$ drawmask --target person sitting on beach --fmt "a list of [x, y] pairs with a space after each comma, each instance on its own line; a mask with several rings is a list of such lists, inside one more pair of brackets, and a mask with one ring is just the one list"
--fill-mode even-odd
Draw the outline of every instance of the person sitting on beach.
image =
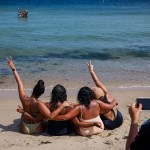
[[[52, 120], [48, 120], [47, 127], [47, 132], [51, 135], [66, 135], [74, 131], [74, 127], [87, 127], [96, 126], [100, 128], [101, 126], [102, 125], [98, 122], [80, 122], [76, 116], [75, 118], [74, 118], [70, 120], [58, 121]], [[45, 103], [48, 109], [52, 112], [62, 105], [63, 102], [67, 100], [67, 93], [65, 87], [59, 84], [57, 84], [52, 90], [51, 94], [51, 98], [50, 102]], [[41, 116], [33, 117], [26, 112], [25, 111], [24, 115], [28, 115], [26, 117], [36, 122], [39, 122], [45, 118], [40, 118], [42, 117]], [[78, 104], [72, 104], [69, 106], [64, 108], [60, 113], [62, 115], [67, 113], [72, 108]], [[20, 109], [17, 111], [21, 113], [24, 111]], [[44, 117], [44, 115], [42, 116]]]
[[98, 126], [86, 127], [82, 127], [76, 126], [77, 133], [83, 136], [86, 136], [100, 133], [104, 130], [104, 126], [99, 114], [101, 114], [105, 113], [110, 110], [116, 105], [116, 101], [114, 100], [109, 104], [107, 104], [101, 101], [94, 99], [94, 92], [88, 87], [83, 87], [79, 90], [78, 95], [78, 97], [77, 97], [79, 104], [72, 108], [69, 112], [64, 115], [59, 115], [54, 118], [54, 120], [58, 120], [59, 121], [64, 120], [68, 120], [77, 117], [80, 121], [85, 122], [98, 122], [101, 124], [101, 128], [97, 127]]
[[[39, 80], [38, 82], [33, 89], [33, 91], [30, 97], [25, 93], [24, 89], [23, 84], [19, 75], [13, 62], [11, 57], [6, 59], [8, 59], [8, 64], [12, 70], [15, 78], [18, 85], [18, 89], [19, 97], [23, 107], [23, 111], [26, 112], [27, 112], [32, 116], [36, 116], [40, 114], [42, 116], [46, 111], [47, 117], [47, 118], [51, 119], [60, 113], [63, 108], [69, 105], [65, 102], [60, 105], [56, 110], [51, 113], [47, 107], [45, 107], [45, 105], [42, 101], [38, 99], [44, 92], [45, 91], [44, 82], [43, 80]], [[44, 125], [42, 121], [37, 123], [32, 120], [26, 119], [26, 117], [24, 117], [24, 113], [23, 113], [21, 118], [20, 127], [20, 132], [25, 134], [29, 134], [40, 133], [44, 130]], [[44, 110], [43, 108], [44, 106]]]
[[149, 119], [141, 125], [139, 132], [138, 131], [138, 126], [140, 115], [142, 108], [142, 104], [139, 104], [138, 108], [136, 105], [136, 103], [134, 103], [130, 106], [129, 111], [129, 112], [131, 119], [131, 123], [128, 137], [126, 143], [126, 150], [148, 150], [150, 139], [150, 119]]
[[[47, 130], [50, 135], [63, 135], [68, 134], [74, 131], [74, 125], [78, 127], [88, 127], [95, 126], [100, 127], [102, 126], [98, 123], [100, 122], [94, 122], [96, 123], [90, 122], [88, 123], [80, 122], [77, 117], [76, 117], [71, 120], [57, 121], [53, 120], [49, 120], [48, 123]], [[51, 100], [48, 104], [47, 102], [47, 107], [52, 111], [54, 111], [60, 105], [65, 101], [67, 100], [67, 94], [66, 90], [64, 86], [58, 84], [53, 88], [51, 96]], [[65, 108], [61, 111], [60, 115], [63, 115], [70, 111], [76, 104], [71, 104], [71, 105]]]
[[[73, 126], [71, 120], [64, 121], [60, 121], [48, 120], [47, 127], [47, 132], [51, 135], [65, 135], [69, 134], [73, 132]], [[57, 84], [52, 90], [51, 94], [51, 98], [50, 102], [47, 102], [46, 105], [49, 109], [51, 111], [53, 111], [59, 107], [63, 102], [67, 100], [67, 93], [65, 87], [59, 84]], [[60, 114], [64, 114], [69, 111], [71, 106], [69, 106], [65, 108], [60, 112]]]
[[[87, 64], [89, 69], [90, 75], [91, 73], [92, 78], [95, 83], [97, 87], [94, 87], [93, 89], [95, 96], [96, 99], [100, 99], [99, 100], [109, 104], [112, 100], [113, 102], [113, 97], [109, 94], [107, 89], [106, 88], [99, 80], [95, 72], [94, 73], [94, 68], [92, 64], [91, 65], [91, 61], [88, 63]], [[121, 126], [123, 122], [123, 117], [120, 111], [117, 110], [117, 106], [113, 107], [109, 112], [108, 110], [105, 114], [101, 114], [100, 116], [103, 122], [106, 129], [112, 130]]]

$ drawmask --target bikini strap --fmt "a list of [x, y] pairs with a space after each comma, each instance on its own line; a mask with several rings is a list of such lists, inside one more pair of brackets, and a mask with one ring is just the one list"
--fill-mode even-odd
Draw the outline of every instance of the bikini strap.
[[82, 110], [82, 106], [80, 106], [80, 116], [81, 120], [83, 116]]

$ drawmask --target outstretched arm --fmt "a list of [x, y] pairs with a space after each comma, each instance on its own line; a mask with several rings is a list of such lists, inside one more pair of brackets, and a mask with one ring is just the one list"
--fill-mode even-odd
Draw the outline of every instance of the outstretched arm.
[[101, 125], [101, 123], [99, 122], [82, 122], [76, 117], [72, 119], [71, 119], [73, 123], [75, 126], [75, 127], [79, 128], [80, 127], [86, 128], [87, 127], [98, 126], [96, 127], [102, 128]]
[[102, 89], [104, 93], [107, 93], [107, 90], [105, 86], [103, 86], [105, 85], [101, 83], [98, 78], [95, 72], [94, 71], [94, 67], [91, 63], [91, 60], [88, 64], [88, 61], [87, 63], [89, 70], [90, 73], [94, 82], [95, 82], [96, 86]]
[[42, 121], [45, 117], [40, 113], [35, 117], [32, 117], [28, 112], [24, 111], [24, 109], [20, 106], [18, 104], [17, 112], [22, 113], [23, 117], [27, 119], [25, 120], [31, 120], [29, 121], [37, 122], [37, 123]]
[[117, 105], [115, 98], [111, 103], [110, 101], [110, 104], [105, 103], [99, 100], [97, 100], [98, 105], [99, 103], [100, 109], [100, 114], [102, 114], [106, 113], [112, 109]]
[[60, 115], [56, 116], [53, 120], [57, 121], [61, 121], [68, 120], [74, 118], [79, 115], [80, 111], [79, 105], [77, 105], [68, 112], [64, 115]]
[[134, 102], [129, 109], [129, 113], [131, 118], [131, 122], [129, 134], [126, 142], [126, 150], [129, 150], [131, 145], [131, 143], [135, 141], [135, 138], [138, 134], [138, 124], [140, 116], [141, 108], [142, 110], [142, 106], [140, 103], [139, 106], [140, 107], [136, 108], [136, 104]]
[[66, 101], [62, 103], [62, 105], [52, 112], [50, 112], [50, 111], [46, 106], [44, 103], [39, 101], [38, 103], [37, 101], [37, 106], [40, 112], [38, 116], [34, 117], [32, 117], [29, 113], [25, 112], [24, 111], [23, 109], [19, 108], [17, 110], [18, 112], [23, 113], [25, 117], [35, 122], [39, 122], [45, 118], [46, 119], [47, 119], [51, 120], [61, 112], [63, 108], [69, 106], [69, 102], [68, 104]]
[[44, 103], [40, 102], [38, 105], [39, 109], [41, 114], [45, 116], [45, 118], [52, 120], [61, 112], [63, 108], [69, 106], [70, 104], [66, 101], [65, 101], [60, 105], [62, 106], [60, 106], [55, 110], [52, 112], [50, 112], [50, 111], [46, 106]]
[[8, 59], [8, 64], [12, 70], [15, 78], [18, 85], [18, 90], [20, 99], [23, 106], [24, 106], [25, 100], [25, 99], [27, 96], [25, 93], [24, 89], [23, 84], [19, 75], [13, 62], [13, 61], [11, 57], [6, 59]]

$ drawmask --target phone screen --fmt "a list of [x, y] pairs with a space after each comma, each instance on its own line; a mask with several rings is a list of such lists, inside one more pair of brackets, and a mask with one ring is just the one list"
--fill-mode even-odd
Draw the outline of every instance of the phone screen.
[[136, 100], [137, 108], [140, 102], [142, 105], [142, 110], [150, 110], [150, 98], [137, 98]]

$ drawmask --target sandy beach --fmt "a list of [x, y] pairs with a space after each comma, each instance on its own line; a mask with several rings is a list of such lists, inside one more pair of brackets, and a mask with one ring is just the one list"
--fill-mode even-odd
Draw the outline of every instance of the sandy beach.
[[[76, 135], [60, 136], [50, 136], [45, 133], [41, 135], [25, 135], [18, 132], [18, 126], [20, 119], [20, 114], [16, 110], [18, 104], [20, 104], [18, 95], [17, 90], [0, 90], [1, 103], [0, 108], [1, 119], [0, 124], [0, 150], [20, 150], [20, 149], [24, 150], [28, 149], [29, 150], [45, 150], [49, 149], [54, 150], [70, 150], [68, 149], [77, 150], [104, 150], [108, 149], [113, 150], [124, 150], [125, 144], [127, 138], [130, 125], [130, 118], [128, 112], [128, 108], [135, 99], [137, 97], [150, 97], [150, 93], [149, 92], [150, 88], [146, 88], [110, 88], [109, 90], [119, 103], [118, 108], [122, 113], [124, 118], [124, 122], [121, 127], [111, 131], [109, 130], [104, 130], [101, 134], [88, 137], [84, 137]], [[75, 102], [76, 96], [78, 89], [67, 89], [68, 93], [68, 100]], [[142, 111], [140, 124], [148, 118], [150, 114], [150, 111]], [[45, 93], [41, 98], [43, 101], [47, 101], [50, 99], [48, 97], [50, 89], [47, 89]], [[27, 91], [29, 95], [32, 91]]]
[[[125, 1], [109, 0], [105, 1], [79, 0], [32, 0], [28, 1], [8, 0], [1, 0], [0, 5], [0, 70], [0, 150], [82, 150], [124, 150], [130, 126], [130, 117], [128, 111], [129, 106], [134, 102], [137, 97], [150, 97], [150, 26], [150, 2], [137, 0], [129, 1]], [[114, 130], [104, 130], [101, 134], [88, 137], [84, 137], [73, 134], [65, 136], [50, 136], [46, 133], [39, 135], [26, 135], [19, 133], [18, 127], [21, 115], [16, 110], [19, 104], [21, 105], [18, 94], [17, 85], [12, 72], [7, 63], [6, 57], [12, 56], [14, 62], [17, 70], [22, 80], [26, 92], [30, 95], [34, 86], [38, 80], [43, 79], [45, 83], [46, 90], [40, 99], [43, 101], [49, 101], [51, 89], [57, 84], [61, 84], [67, 89], [68, 101], [72, 102], [76, 102], [77, 93], [79, 89], [84, 86], [94, 87], [94, 83], [87, 67], [87, 62], [91, 60], [95, 71], [99, 79], [108, 89], [112, 95], [118, 102], [118, 108], [123, 115], [124, 121], [122, 126]], [[150, 117], [150, 111], [142, 111], [139, 126]], [[18, 18], [18, 7], [21, 11], [27, 9], [29, 13], [27, 18]]]

